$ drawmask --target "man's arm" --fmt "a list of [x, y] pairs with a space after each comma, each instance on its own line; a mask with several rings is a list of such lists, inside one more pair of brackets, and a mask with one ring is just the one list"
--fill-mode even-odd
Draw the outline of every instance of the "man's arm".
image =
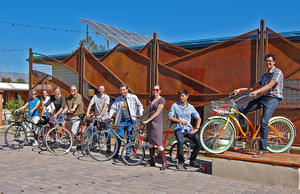
[[101, 118], [104, 113], [107, 109], [108, 108], [108, 104], [105, 104], [102, 109], [101, 112], [97, 117], [98, 119]]
[[257, 83], [252, 87], [244, 88], [240, 88], [233, 91], [237, 94], [241, 92], [250, 91], [251, 91], [255, 90], [261, 86], [261, 84]]
[[250, 92], [249, 96], [254, 97], [258, 94], [261, 93], [265, 92], [273, 88], [276, 84], [277, 83], [273, 80], [271, 80], [268, 84], [252, 92]]
[[180, 120], [172, 116], [168, 116], [168, 120], [169, 120], [176, 123], [180, 123], [184, 125], [187, 125], [187, 122], [185, 121]]
[[91, 101], [88, 106], [86, 114], [87, 118], [88, 117], [90, 116], [89, 112], [90, 114], [90, 110], [93, 104], [92, 101]]
[[143, 111], [144, 111], [142, 103], [141, 103], [137, 97], [138, 96], [135, 96], [136, 100], [136, 102], [138, 109], [138, 115], [136, 116], [142, 116], [143, 115]]
[[193, 134], [198, 132], [200, 128], [201, 120], [201, 118], [199, 117], [196, 122], [196, 125], [194, 129], [190, 131], [190, 134]]

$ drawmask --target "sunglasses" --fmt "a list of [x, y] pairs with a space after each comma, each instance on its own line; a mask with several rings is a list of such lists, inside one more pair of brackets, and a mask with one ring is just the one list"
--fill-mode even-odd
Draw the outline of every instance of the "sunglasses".
[[152, 89], [153, 93], [154, 91], [158, 92], [161, 90], [159, 89]]

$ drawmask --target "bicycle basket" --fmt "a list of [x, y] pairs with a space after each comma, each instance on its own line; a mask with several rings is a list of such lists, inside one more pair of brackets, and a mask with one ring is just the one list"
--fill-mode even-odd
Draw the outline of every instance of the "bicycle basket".
[[235, 105], [234, 101], [232, 100], [228, 101], [212, 101], [211, 104], [211, 108], [212, 106], [211, 110], [212, 110], [218, 114], [221, 115], [225, 115], [230, 114], [231, 108], [233, 108]]
[[249, 97], [249, 92], [245, 92], [247, 93], [244, 93], [237, 95], [232, 98], [234, 101], [237, 108], [241, 108], [250, 101], [254, 99], [254, 97]]

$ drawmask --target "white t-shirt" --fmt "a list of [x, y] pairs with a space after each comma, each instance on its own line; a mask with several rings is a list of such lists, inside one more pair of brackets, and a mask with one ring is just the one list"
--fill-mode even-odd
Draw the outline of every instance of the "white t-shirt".
[[[51, 104], [46, 107], [44, 114], [45, 116], [49, 115], [52, 110], [56, 108], [55, 107], [53, 103], [53, 101]], [[48, 95], [45, 99], [45, 100], [42, 101], [42, 105], [43, 107], [46, 103], [46, 101], [47, 103], [50, 98]]]
[[[98, 115], [100, 114], [105, 104], [109, 105], [110, 101], [110, 99], [108, 95], [104, 94], [103, 95], [101, 98], [99, 94], [95, 94], [97, 95], [94, 95], [90, 102], [91, 103], [95, 105], [95, 114]], [[107, 108], [102, 117], [103, 118], [108, 118], [108, 114], [107, 110], [108, 110]]]

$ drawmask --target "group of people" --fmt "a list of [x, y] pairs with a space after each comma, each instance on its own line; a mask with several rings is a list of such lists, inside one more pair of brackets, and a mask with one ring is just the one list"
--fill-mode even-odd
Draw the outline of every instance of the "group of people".
[[[161, 95], [161, 88], [159, 84], [155, 84], [152, 89], [152, 96], [149, 98], [147, 111], [144, 112], [143, 106], [137, 96], [128, 92], [128, 84], [122, 83], [120, 86], [120, 96], [116, 98], [109, 108], [110, 102], [110, 97], [105, 93], [105, 88], [103, 84], [98, 85], [98, 93], [92, 97], [87, 109], [86, 116], [89, 117], [92, 106], [94, 106], [94, 113], [98, 119], [106, 119], [115, 116], [115, 124], [121, 124], [118, 130], [118, 134], [122, 139], [127, 132], [127, 141], [130, 142], [132, 135], [132, 125], [136, 122], [138, 117], [148, 115], [148, 118], [143, 121], [147, 128], [147, 137], [149, 144], [150, 159], [147, 166], [155, 166], [155, 149], [158, 149], [162, 159], [162, 165], [161, 170], [165, 170], [167, 166], [165, 150], [162, 144], [163, 128], [163, 117], [162, 115], [166, 101]], [[278, 106], [282, 98], [283, 82], [283, 73], [277, 68], [275, 68], [276, 58], [273, 54], [265, 55], [265, 60], [267, 67], [267, 71], [254, 87], [235, 89], [236, 94], [242, 91], [251, 91], [250, 96], [256, 96], [259, 92], [264, 95], [246, 104], [241, 110], [242, 114], [263, 107], [263, 114], [261, 120], [262, 125], [260, 150], [257, 155], [262, 155], [266, 151], [268, 131], [267, 124], [273, 113]], [[190, 160], [190, 165], [196, 167], [200, 167], [196, 160], [198, 154], [201, 148], [198, 134], [201, 122], [201, 118], [194, 106], [188, 103], [189, 94], [187, 90], [183, 89], [178, 92], [179, 102], [173, 104], [168, 113], [168, 119], [176, 124], [174, 130], [178, 143], [177, 156], [178, 160], [177, 169], [184, 169], [184, 162], [183, 149], [184, 137], [188, 138], [195, 143]], [[73, 117], [70, 121], [69, 126], [73, 134], [77, 134], [80, 122], [77, 115], [84, 113], [83, 97], [78, 93], [76, 86], [69, 87], [71, 95], [65, 99], [62, 95], [58, 86], [54, 87], [54, 94], [49, 97], [46, 90], [42, 91], [42, 114], [46, 114], [53, 113], [55, 118], [61, 113], [65, 113], [68, 111], [73, 113]], [[23, 109], [29, 106], [29, 116], [35, 124], [38, 120], [38, 109], [40, 105], [40, 101], [36, 96], [36, 92], [31, 90], [29, 102], [19, 109]], [[120, 147], [119, 145], [114, 160], [118, 160]], [[197, 121], [193, 127], [191, 123], [192, 117]], [[122, 141], [118, 139], [120, 145]]]

